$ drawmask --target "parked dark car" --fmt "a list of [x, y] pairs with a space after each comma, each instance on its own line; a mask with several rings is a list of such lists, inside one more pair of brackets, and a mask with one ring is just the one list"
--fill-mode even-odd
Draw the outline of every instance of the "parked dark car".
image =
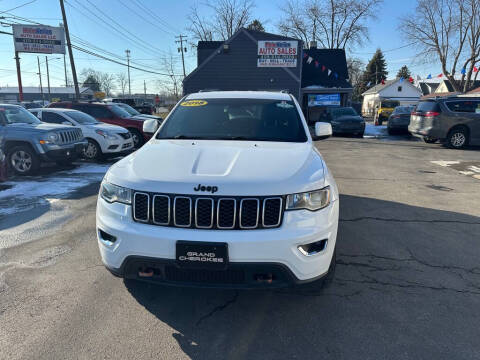
[[112, 98], [111, 101], [115, 103], [121, 103], [126, 104], [137, 110], [139, 113], [144, 114], [151, 115], [155, 112], [152, 104], [148, 103], [145, 102], [141, 104], [137, 104], [137, 103], [134, 98]]
[[324, 113], [320, 117], [319, 121], [327, 122], [331, 123], [332, 127], [333, 135], [339, 135], [343, 134], [346, 135], [348, 134], [363, 137], [365, 129], [365, 120], [351, 107], [327, 107]]
[[2, 143], [10, 166], [15, 173], [23, 175], [29, 175], [35, 172], [39, 167], [42, 162], [56, 162], [63, 165], [70, 163], [82, 154], [87, 142], [84, 138], [82, 131], [78, 128], [69, 126], [43, 123], [31, 113], [22, 107], [17, 105], [0, 105], [0, 143]]
[[426, 143], [433, 143], [439, 140], [450, 147], [459, 149], [469, 145], [480, 145], [480, 98], [470, 97], [445, 97], [443, 98], [430, 99], [420, 101], [416, 109], [412, 114], [410, 119], [409, 132], [413, 135], [423, 138]]
[[408, 126], [410, 122], [410, 118], [411, 114], [414, 109], [414, 106], [397, 106], [389, 117], [388, 119], [387, 130], [389, 134], [392, 134], [404, 132], [408, 132]]
[[131, 134], [136, 148], [141, 147], [144, 143], [146, 141], [151, 138], [151, 135], [143, 133], [143, 124], [144, 118], [137, 118], [133, 117], [127, 112], [115, 103], [111, 102], [102, 103], [100, 102], [75, 102], [63, 101], [50, 104], [49, 107], [58, 108], [69, 108], [81, 111], [88, 114], [101, 122], [121, 126], [129, 130]]

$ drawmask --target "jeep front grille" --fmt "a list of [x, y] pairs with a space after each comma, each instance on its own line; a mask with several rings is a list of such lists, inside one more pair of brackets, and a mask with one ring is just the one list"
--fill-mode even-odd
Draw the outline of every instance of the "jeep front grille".
[[67, 130], [59, 131], [58, 136], [59, 134], [59, 140], [60, 144], [68, 144], [80, 141], [83, 137], [83, 132], [79, 129], [70, 129], [72, 130]]
[[234, 229], [252, 229], [273, 228], [281, 226], [284, 210], [283, 196], [260, 197], [228, 197], [216, 196], [212, 197], [168, 194], [156, 194], [141, 192], [134, 192], [133, 199], [133, 219], [138, 222], [148, 223], [161, 226], [189, 228], [225, 230]]

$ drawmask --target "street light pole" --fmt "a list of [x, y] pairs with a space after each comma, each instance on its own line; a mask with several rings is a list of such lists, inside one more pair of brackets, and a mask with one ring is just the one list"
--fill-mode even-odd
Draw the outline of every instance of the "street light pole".
[[70, 62], [72, 70], [72, 76], [74, 84], [75, 90], [76, 100], [79, 100], [80, 96], [80, 93], [77, 78], [72, 49], [68, 27], [64, 5], [64, 0], [59, 0], [62, 14], [63, 21], [65, 32], [66, 39]]
[[46, 62], [47, 78], [48, 90], [49, 100], [51, 103], [51, 91], [50, 86], [49, 71], [48, 62], [48, 58], [49, 57], [45, 56]]
[[42, 107], [44, 104], [44, 96], [42, 83], [41, 70], [40, 65], [39, 56], [37, 56], [38, 70], [39, 79], [40, 83], [40, 87], [42, 99]]
[[131, 95], [131, 90], [130, 73], [130, 50], [127, 49], [125, 52], [126, 52], [127, 62], [128, 79], [129, 95]]

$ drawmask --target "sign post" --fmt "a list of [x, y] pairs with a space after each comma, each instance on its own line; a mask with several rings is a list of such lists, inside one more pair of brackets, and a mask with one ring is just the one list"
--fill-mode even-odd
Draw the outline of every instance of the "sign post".
[[23, 100], [23, 91], [21, 75], [20, 66], [20, 60], [19, 56], [18, 51], [15, 51], [16, 68], [17, 72], [17, 76], [19, 92], [19, 101], [22, 102]]

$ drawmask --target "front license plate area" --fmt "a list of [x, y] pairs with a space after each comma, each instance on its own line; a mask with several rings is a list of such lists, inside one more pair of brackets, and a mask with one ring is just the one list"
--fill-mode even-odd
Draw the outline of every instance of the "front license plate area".
[[176, 246], [176, 262], [179, 267], [185, 268], [202, 269], [221, 270], [226, 268], [228, 264], [228, 247], [227, 243], [194, 242], [186, 241], [177, 241]]

